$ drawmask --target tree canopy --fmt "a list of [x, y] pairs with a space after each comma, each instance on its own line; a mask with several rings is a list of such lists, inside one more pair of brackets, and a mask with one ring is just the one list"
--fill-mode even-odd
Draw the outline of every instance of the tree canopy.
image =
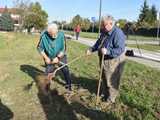
[[157, 13], [157, 12], [156, 8], [153, 4], [151, 8], [148, 6], [147, 1], [148, 0], [144, 0], [143, 7], [142, 5], [141, 10], [139, 16], [138, 23], [137, 23], [139, 27], [149, 28], [150, 27], [154, 27], [156, 23]]

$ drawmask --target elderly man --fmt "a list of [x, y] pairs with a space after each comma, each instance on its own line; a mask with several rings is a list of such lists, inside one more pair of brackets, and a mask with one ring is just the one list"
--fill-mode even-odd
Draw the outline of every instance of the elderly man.
[[[109, 16], [104, 16], [102, 19], [102, 27], [103, 25], [102, 31], [100, 37], [96, 42], [94, 46], [88, 49], [90, 50], [87, 51], [87, 55], [89, 55], [93, 52], [97, 51], [98, 49], [99, 61], [100, 59], [100, 64], [101, 66], [101, 61], [103, 61], [103, 74], [102, 72], [103, 87], [102, 92], [104, 96], [104, 99], [101, 99], [107, 101], [107, 103], [115, 103], [115, 100], [118, 94], [118, 92], [120, 80], [121, 75], [123, 70], [124, 62], [125, 41], [125, 36], [121, 29], [115, 26], [115, 21], [113, 17], [108, 15]], [[102, 56], [104, 55], [104, 60], [102, 60]]]
[[[53, 66], [57, 64], [60, 65], [60, 62], [66, 64], [67, 62], [67, 56], [65, 50], [65, 37], [63, 32], [58, 31], [58, 26], [55, 24], [49, 24], [47, 30], [42, 33], [38, 46], [37, 45], [38, 50], [40, 53], [46, 64], [46, 68], [45, 72], [48, 76], [49, 81], [52, 79], [51, 74], [53, 71], [54, 73], [55, 66]], [[71, 80], [68, 66], [65, 66], [65, 67], [61, 69], [64, 76], [64, 78], [66, 82], [66, 89], [69, 91], [71, 91]], [[47, 83], [49, 84], [51, 83]]]

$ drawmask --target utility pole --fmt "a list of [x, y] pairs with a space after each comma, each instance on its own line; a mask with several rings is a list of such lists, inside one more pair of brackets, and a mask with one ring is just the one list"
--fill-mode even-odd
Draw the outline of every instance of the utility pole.
[[[96, 105], [98, 105], [100, 97], [99, 99], [99, 96], [100, 90], [102, 79], [101, 81], [103, 66], [102, 68], [103, 64], [104, 54], [102, 57], [101, 68], [100, 77], [98, 87], [96, 99]], [[101, 13], [102, 9], [101, 11], [102, 5], [102, 0], [100, 0], [99, 11], [99, 36], [97, 37], [100, 37], [101, 23]]]
[[100, 0], [99, 3], [99, 30], [98, 35], [100, 38], [101, 26], [101, 19], [102, 7], [102, 0]]

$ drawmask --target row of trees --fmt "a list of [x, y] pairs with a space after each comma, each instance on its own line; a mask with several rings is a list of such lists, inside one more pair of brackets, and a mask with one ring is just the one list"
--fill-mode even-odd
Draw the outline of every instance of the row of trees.
[[92, 22], [91, 21], [89, 18], [84, 18], [79, 15], [76, 15], [76, 17], [75, 15], [70, 23], [68, 23], [65, 21], [60, 22], [56, 21], [53, 21], [53, 23], [55, 23], [59, 25], [60, 27], [60, 29], [68, 30], [72, 30], [78, 25], [80, 25], [82, 30], [83, 31], [88, 32], [86, 31], [91, 32], [93, 29], [93, 23], [94, 25], [94, 32], [97, 32], [98, 30], [99, 22], [98, 21]]
[[[138, 20], [136, 21], [128, 21], [125, 19], [121, 19], [117, 20], [117, 22], [120, 28], [125, 29], [123, 30], [128, 30], [128, 27], [134, 30], [140, 29], [143, 28], [148, 29], [152, 28], [156, 28], [157, 26], [158, 21], [157, 18], [157, 11], [155, 5], [152, 5], [150, 8], [148, 4], [147, 5], [147, 0], [144, 0], [144, 2], [142, 6], [141, 5], [141, 9]], [[72, 20], [70, 23], [66, 23], [65, 21], [59, 22], [56, 21], [56, 23], [57, 23], [62, 27], [64, 28], [62, 29], [73, 30], [74, 28], [77, 24], [81, 25], [82, 30], [85, 31], [90, 31], [91, 33], [92, 29], [94, 23], [94, 32], [98, 32], [99, 21], [94, 22], [96, 23], [91, 22], [88, 18], [83, 18], [79, 15], [76, 15]]]
[[60, 27], [60, 29], [71, 30], [72, 30], [78, 25], [80, 25], [82, 30], [84, 31], [88, 31], [90, 28], [92, 24], [92, 22], [87, 18], [83, 18], [79, 15], [76, 15], [72, 20], [70, 23], [68, 23], [65, 21], [60, 22], [58, 21], [53, 21], [53, 23], [55, 23], [59, 25]]
[[152, 28], [156, 28], [157, 26], [158, 21], [157, 19], [157, 15], [158, 11], [156, 9], [155, 5], [152, 5], [150, 8], [148, 4], [147, 5], [147, 0], [144, 0], [144, 2], [142, 6], [141, 7], [141, 8], [138, 20], [137, 21], [137, 22], [134, 21], [130, 22], [124, 19], [121, 19], [117, 21], [119, 24], [120, 28], [125, 28], [126, 26], [126, 24], [136, 29], [143, 28], [149, 29]]
[[[26, 29], [29, 31], [30, 31], [33, 26], [36, 29], [41, 30], [45, 28], [47, 24], [48, 14], [42, 8], [39, 2], [34, 2], [36, 3], [31, 2], [28, 0], [14, 0], [14, 7], [15, 7], [17, 11], [16, 11], [20, 16], [19, 24], [21, 25], [19, 29], [21, 30]], [[157, 11], [155, 6], [154, 5], [150, 7], [149, 6], [147, 3], [147, 0], [144, 0], [144, 4], [142, 5], [138, 20], [136, 21], [138, 22], [130, 22], [124, 19], [121, 19], [117, 21], [119, 25], [119, 27], [123, 29], [127, 29], [127, 27], [130, 27], [134, 29], [144, 28], [149, 29], [147, 28], [152, 28], [156, 27], [158, 21], [156, 20], [157, 16]], [[86, 18], [82, 18], [80, 15], [76, 15], [69, 24], [64, 21], [60, 22], [56, 21], [53, 22], [56, 22], [61, 28], [62, 29], [73, 30], [77, 24], [81, 25], [82, 30], [85, 31], [90, 31], [98, 32], [99, 21], [91, 22], [90, 19]], [[12, 30], [13, 28], [13, 23], [11, 19], [10, 14], [6, 11], [0, 18], [0, 26], [6, 29], [7, 30]], [[94, 25], [94, 30], [93, 28]]]

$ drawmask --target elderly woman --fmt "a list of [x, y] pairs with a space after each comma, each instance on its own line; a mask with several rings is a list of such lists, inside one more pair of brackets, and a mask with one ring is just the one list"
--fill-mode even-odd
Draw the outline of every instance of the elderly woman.
[[[49, 26], [48, 24], [47, 30], [42, 33], [40, 39], [38, 46], [37, 45], [38, 50], [40, 53], [46, 64], [46, 69], [45, 71], [48, 76], [49, 81], [53, 78], [50, 76], [53, 71], [54, 73], [55, 66], [53, 65], [58, 64], [58, 66], [60, 62], [66, 64], [67, 62], [67, 56], [65, 50], [65, 37], [63, 32], [58, 31], [58, 26], [55, 24], [50, 24]], [[62, 69], [61, 69], [64, 76], [64, 78], [66, 82], [66, 89], [69, 91], [71, 91], [71, 80], [68, 66], [66, 66]], [[48, 84], [50, 84], [49, 82]]]
[[121, 29], [115, 26], [115, 21], [113, 17], [109, 15], [108, 16], [104, 16], [102, 19], [102, 30], [100, 38], [97, 41], [93, 47], [89, 48], [88, 52], [87, 50], [87, 55], [89, 55], [93, 52], [98, 51], [100, 60], [100, 64], [102, 60], [102, 56], [104, 55], [103, 70], [102, 76], [103, 84], [103, 89], [104, 101], [107, 101], [107, 103], [115, 103], [115, 100], [118, 94], [119, 85], [121, 76], [123, 70], [124, 62], [125, 41], [125, 36]]

